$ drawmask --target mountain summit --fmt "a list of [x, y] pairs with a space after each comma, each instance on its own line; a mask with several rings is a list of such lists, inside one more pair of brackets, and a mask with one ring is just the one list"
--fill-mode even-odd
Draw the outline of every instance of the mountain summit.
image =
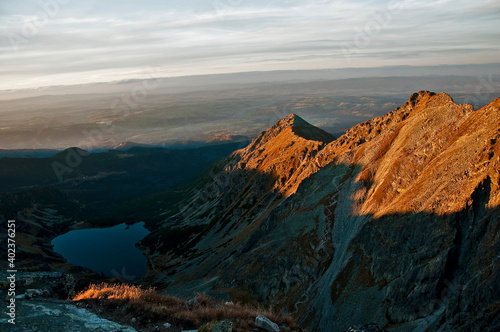
[[412, 95], [405, 104], [383, 116], [357, 125], [335, 140], [327, 133], [309, 124], [296, 115], [290, 115], [259, 136], [248, 146], [216, 165], [189, 189], [178, 211], [171, 212], [161, 227], [146, 238], [142, 245], [149, 247], [151, 270], [147, 280], [160, 287], [167, 284], [170, 292], [188, 293], [193, 291], [223, 293], [235, 300], [255, 300], [269, 303], [293, 314], [310, 331], [342, 331], [353, 325], [374, 323], [393, 331], [468, 331], [472, 330], [493, 331], [500, 329], [500, 262], [497, 257], [500, 250], [500, 114], [499, 99], [477, 111], [470, 105], [457, 105], [449, 95], [422, 91]]
[[319, 141], [325, 143], [329, 143], [334, 139], [332, 135], [310, 124], [297, 115], [295, 114], [290, 114], [290, 115], [282, 119], [275, 124], [268, 132], [281, 131], [285, 130], [286, 128], [290, 128], [294, 134], [304, 139], [314, 141]]
[[233, 179], [241, 184], [242, 188], [256, 183], [241, 183], [241, 174], [251, 175], [248, 179], [253, 179], [266, 177], [266, 184], [261, 189], [273, 192], [279, 192], [285, 195], [289, 195], [295, 191], [300, 181], [295, 178], [297, 172], [306, 168], [309, 161], [315, 156], [329, 143], [334, 139], [332, 135], [308, 123], [297, 115], [292, 114], [279, 121], [272, 127], [258, 136], [245, 148], [235, 152], [225, 163], [224, 172], [225, 181], [236, 173], [238, 179]]

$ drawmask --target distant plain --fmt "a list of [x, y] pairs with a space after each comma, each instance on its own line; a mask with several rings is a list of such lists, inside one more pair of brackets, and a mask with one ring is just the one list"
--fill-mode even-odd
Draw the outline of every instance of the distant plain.
[[174, 147], [194, 147], [216, 142], [236, 142], [251, 139], [280, 119], [291, 113], [295, 113], [317, 126], [338, 136], [353, 125], [386, 113], [399, 106], [415, 91], [424, 90], [449, 93], [457, 103], [472, 103], [477, 109], [489, 102], [500, 90], [500, 75], [466, 76], [361, 77], [332, 80], [328, 75], [312, 76], [278, 72], [275, 76], [259, 74], [220, 75], [186, 78], [135, 80], [131, 81], [67, 87], [54, 87], [43, 90], [34, 90], [24, 94], [32, 97], [19, 98], [19, 93], [0, 92], [0, 150], [41, 149], [62, 150], [73, 146], [92, 151], [138, 145]]

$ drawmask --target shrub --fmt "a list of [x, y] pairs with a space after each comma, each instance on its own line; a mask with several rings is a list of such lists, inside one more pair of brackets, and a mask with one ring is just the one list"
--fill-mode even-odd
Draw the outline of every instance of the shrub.
[[161, 322], [168, 322], [175, 326], [188, 329], [205, 327], [216, 322], [229, 320], [233, 323], [233, 331], [247, 331], [252, 329], [255, 319], [260, 313], [279, 325], [285, 325], [291, 330], [299, 330], [291, 316], [279, 315], [271, 312], [239, 304], [217, 302], [202, 294], [198, 294], [193, 301], [187, 301], [173, 296], [161, 295], [153, 288], [144, 289], [140, 286], [121, 284], [92, 284], [86, 289], [80, 292], [74, 297], [73, 301], [87, 304], [90, 310], [105, 312], [120, 323], [126, 324], [144, 329], [144, 324], [157, 324]]

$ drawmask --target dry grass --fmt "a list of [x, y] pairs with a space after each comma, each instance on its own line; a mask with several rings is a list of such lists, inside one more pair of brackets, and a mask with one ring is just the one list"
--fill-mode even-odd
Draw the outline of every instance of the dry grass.
[[110, 319], [136, 327], [140, 327], [142, 331], [149, 331], [144, 327], [151, 324], [151, 330], [157, 328], [158, 324], [168, 322], [175, 327], [169, 330], [174, 331], [179, 328], [189, 329], [198, 328], [212, 324], [213, 322], [229, 320], [233, 323], [233, 331], [248, 331], [252, 329], [256, 316], [263, 315], [282, 327], [282, 331], [300, 330], [290, 316], [285, 316], [239, 304], [216, 302], [205, 296], [199, 294], [195, 299], [188, 302], [177, 297], [161, 295], [151, 288], [144, 289], [139, 286], [120, 284], [91, 284], [87, 289], [77, 294], [73, 300]]

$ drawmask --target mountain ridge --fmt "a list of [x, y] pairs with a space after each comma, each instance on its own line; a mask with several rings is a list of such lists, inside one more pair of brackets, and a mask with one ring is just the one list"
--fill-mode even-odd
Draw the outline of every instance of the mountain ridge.
[[[141, 283], [190, 299], [198, 293], [206, 293], [222, 300], [272, 306], [279, 311], [290, 313], [307, 331], [344, 331], [352, 325], [375, 323], [389, 331], [500, 331], [500, 262], [497, 257], [500, 249], [500, 98], [477, 110], [470, 105], [455, 103], [449, 94], [419, 91], [389, 113], [354, 126], [337, 139], [292, 113], [255, 138], [249, 146], [233, 152], [237, 145], [206, 150], [187, 150], [184, 159], [174, 158], [180, 151], [167, 152], [159, 148], [141, 148], [88, 155], [63, 183], [42, 183], [36, 178], [46, 173], [56, 179], [50, 166], [52, 160], [67, 164], [69, 156], [82, 154], [82, 150], [69, 149], [49, 158], [1, 159], [5, 184], [22, 191], [16, 192], [7, 188], [2, 196], [0, 220], [16, 219], [23, 236], [18, 240], [21, 268], [71, 272], [81, 282], [100, 279], [95, 273], [66, 264], [52, 249], [51, 240], [69, 229], [92, 227], [133, 220], [145, 220], [152, 232], [140, 245], [148, 259], [149, 274]], [[170, 166], [183, 171], [204, 158], [215, 158], [218, 152], [228, 157], [214, 164], [193, 183], [161, 193], [124, 201], [113, 209], [108, 197], [121, 201], [119, 194], [136, 192], [129, 187], [116, 193], [115, 183], [145, 188], [145, 183], [158, 186], [163, 178], [176, 178]], [[83, 194], [82, 188], [89, 188], [88, 197], [95, 194], [94, 208], [83, 205], [76, 194]], [[123, 167], [125, 181], [113, 181], [115, 167]], [[109, 177], [94, 177], [90, 175], [109, 169]], [[138, 176], [140, 181], [131, 182], [131, 176]], [[26, 179], [26, 169], [33, 177]]]
[[[456, 104], [449, 95], [422, 91], [412, 95], [404, 105], [383, 116], [357, 125], [335, 140], [307, 140], [291, 132], [297, 117], [291, 115], [264, 132], [247, 147], [234, 153], [206, 176], [181, 205], [179, 213], [165, 220], [161, 228], [147, 237], [142, 245], [150, 251], [150, 261], [155, 270], [145, 280], [173, 292], [200, 291], [222, 293], [234, 300], [252, 299], [273, 304], [295, 315], [304, 326], [314, 331], [343, 330], [352, 325], [373, 322], [395, 331], [409, 331], [418, 328], [463, 330], [459, 322], [465, 320], [484, 329], [500, 325], [494, 304], [500, 301], [500, 294], [488, 290], [500, 278], [498, 262], [493, 261], [499, 251], [500, 196], [499, 157], [500, 110], [496, 101], [476, 111], [469, 105]], [[443, 292], [450, 292], [450, 284], [466, 285], [470, 279], [477, 280], [479, 300], [465, 287], [443, 298]], [[475, 322], [476, 317], [484, 317], [484, 323]], [[167, 243], [174, 236], [175, 247]], [[469, 304], [470, 313], [464, 309]]]

